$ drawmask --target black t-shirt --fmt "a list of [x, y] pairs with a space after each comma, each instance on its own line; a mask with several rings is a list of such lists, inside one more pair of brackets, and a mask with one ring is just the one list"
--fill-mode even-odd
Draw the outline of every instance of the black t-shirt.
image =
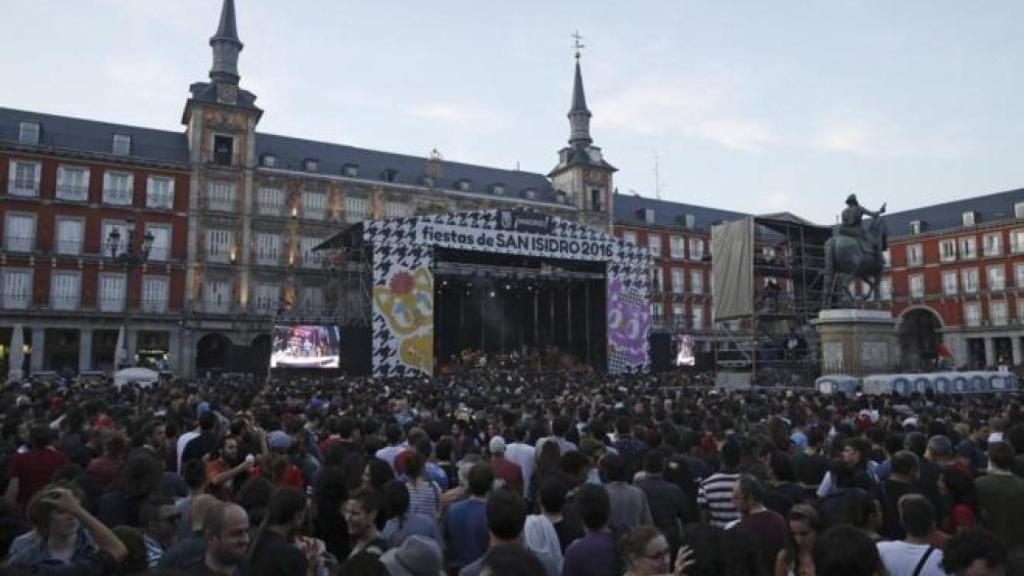
[[307, 560], [299, 548], [277, 533], [270, 530], [263, 530], [245, 571], [247, 576], [305, 576], [307, 568]]
[[794, 459], [794, 464], [796, 471], [797, 480], [802, 484], [816, 487], [820, 484], [828, 470], [829, 462], [825, 457], [819, 454], [809, 455], [805, 453], [800, 453]]

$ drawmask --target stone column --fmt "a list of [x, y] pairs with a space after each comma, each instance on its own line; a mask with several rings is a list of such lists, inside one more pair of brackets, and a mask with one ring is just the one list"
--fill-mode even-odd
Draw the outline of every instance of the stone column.
[[994, 341], [992, 337], [986, 336], [984, 340], [985, 360], [986, 368], [995, 364]]
[[1022, 354], [1021, 337], [1017, 335], [1010, 336], [1012, 348], [1012, 359], [1014, 365], [1018, 365], [1022, 363]]
[[44, 366], [45, 346], [45, 329], [40, 326], [32, 326], [31, 346], [32, 350], [30, 368], [31, 373], [42, 371]]
[[184, 372], [182, 363], [183, 359], [181, 352], [182, 346], [182, 334], [183, 330], [180, 327], [168, 332], [168, 363], [169, 369], [177, 375], [182, 375]]
[[79, 338], [79, 372], [87, 371], [92, 369], [92, 356], [93, 328], [81, 328]]

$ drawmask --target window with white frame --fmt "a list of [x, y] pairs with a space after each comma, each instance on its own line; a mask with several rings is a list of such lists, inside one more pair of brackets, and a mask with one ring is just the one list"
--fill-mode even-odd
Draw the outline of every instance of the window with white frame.
[[0, 276], [2, 276], [2, 295], [3, 308], [8, 309], [27, 309], [31, 301], [32, 287], [32, 271], [29, 269], [21, 269], [5, 267], [0, 270]]
[[131, 154], [131, 138], [129, 135], [119, 134], [114, 134], [112, 138], [112, 152], [114, 155], [127, 156]]
[[987, 267], [986, 271], [987, 275], [987, 289], [990, 291], [1001, 291], [1005, 290], [1005, 266], [1001, 264]]
[[267, 283], [257, 283], [254, 290], [254, 304], [257, 311], [264, 313], [273, 314], [276, 310], [278, 306], [280, 297], [280, 289], [277, 284]]
[[282, 242], [282, 238], [280, 234], [264, 232], [257, 232], [255, 235], [256, 253], [257, 265], [276, 265], [280, 263]]
[[943, 293], [947, 296], [955, 296], [958, 292], [958, 273], [955, 271], [944, 271], [942, 275], [943, 281]]
[[674, 322], [678, 323], [685, 322], [686, 316], [686, 308], [684, 304], [673, 304], [672, 309], [672, 315]]
[[879, 298], [883, 301], [892, 301], [892, 277], [883, 277], [880, 281], [878, 289], [879, 293]]
[[99, 275], [99, 310], [106, 312], [119, 312], [124, 310], [124, 304], [126, 281], [124, 274], [117, 274], [105, 273]]
[[1024, 262], [1018, 262], [1014, 264], [1015, 287], [1020, 288], [1024, 288]]
[[304, 314], [317, 315], [322, 314], [324, 305], [323, 288], [318, 286], [305, 286], [301, 288], [300, 303], [301, 309]]
[[658, 302], [652, 302], [650, 306], [651, 306], [651, 315], [654, 317], [661, 317], [663, 314], [664, 308], [662, 303]]
[[62, 165], [58, 167], [56, 191], [56, 198], [63, 200], [71, 201], [84, 202], [88, 200], [88, 193], [90, 172], [88, 168], [76, 166]]
[[671, 289], [674, 294], [683, 294], [685, 289], [685, 273], [684, 269], [678, 268], [673, 268], [671, 272], [671, 282], [672, 284]]
[[923, 298], [925, 294], [925, 280], [923, 275], [920, 274], [917, 274], [909, 276], [909, 284], [910, 296], [913, 298]]
[[234, 235], [232, 230], [210, 228], [206, 230], [206, 253], [208, 262], [227, 263], [230, 261], [232, 247], [234, 243]]
[[693, 294], [703, 294], [703, 270], [690, 270], [690, 289]]
[[660, 267], [656, 267], [652, 269], [652, 277], [653, 283], [652, 285], [655, 293], [660, 293], [664, 291], [663, 271]]
[[65, 255], [77, 255], [81, 254], [84, 240], [84, 222], [82, 218], [74, 217], [58, 217], [56, 220], [56, 236], [55, 253]]
[[207, 208], [211, 210], [229, 212], [234, 211], [235, 207], [235, 183], [222, 181], [211, 181], [208, 183]]
[[30, 252], [34, 250], [35, 244], [35, 231], [36, 223], [34, 214], [28, 214], [7, 212], [5, 216], [4, 237], [4, 246], [6, 251], [13, 252]]
[[303, 218], [321, 220], [325, 218], [327, 207], [327, 202], [328, 198], [326, 192], [321, 192], [303, 191], [301, 198], [301, 208]]
[[621, 237], [624, 242], [630, 243], [636, 245], [637, 243], [637, 233], [634, 231], [623, 231]]
[[1016, 202], [1014, 205], [1014, 210], [1015, 218], [1024, 218], [1024, 202]]
[[963, 304], [964, 320], [965, 325], [969, 327], [977, 327], [981, 325], [981, 310], [979, 302], [966, 302]]
[[168, 278], [165, 276], [147, 276], [143, 277], [142, 309], [146, 312], [162, 313], [167, 311], [168, 297]]
[[691, 313], [692, 323], [692, 328], [697, 329], [704, 329], [704, 306], [696, 303], [692, 305]]
[[988, 305], [989, 307], [989, 319], [993, 326], [1005, 326], [1008, 322], [1008, 308], [1006, 300], [991, 300]]
[[685, 259], [685, 238], [680, 236], [670, 236], [670, 257], [674, 259]]
[[345, 222], [360, 222], [372, 218], [372, 207], [370, 199], [366, 197], [346, 195], [344, 199]]
[[661, 250], [662, 244], [660, 235], [655, 233], [648, 234], [648, 248], [650, 252], [652, 257], [657, 258], [661, 258]]
[[118, 205], [132, 205], [133, 180], [132, 174], [127, 172], [113, 171], [104, 171], [103, 203]]
[[695, 260], [702, 260], [704, 255], [704, 240], [701, 238], [689, 238], [689, 249], [690, 259]]
[[1024, 324], [1024, 298], [1017, 298], [1016, 301], [1017, 319], [1018, 323]]
[[41, 164], [38, 162], [33, 162], [21, 160], [11, 160], [9, 164], [9, 172], [8, 193], [12, 195], [34, 197], [39, 195], [39, 186], [41, 175]]
[[169, 177], [150, 176], [147, 181], [147, 196], [146, 205], [150, 208], [158, 208], [169, 209], [173, 208], [174, 184], [174, 179]]
[[284, 209], [284, 193], [282, 189], [274, 187], [262, 186], [258, 189], [257, 196], [257, 211], [259, 215], [266, 216], [281, 216]]
[[80, 284], [81, 276], [79, 271], [54, 271], [51, 277], [50, 304], [50, 308], [54, 310], [77, 310], [80, 304]]
[[231, 311], [231, 284], [230, 280], [209, 279], [204, 282], [203, 297], [204, 308], [206, 312], [221, 313], [226, 313]]
[[953, 239], [945, 239], [940, 241], [940, 261], [946, 262], [955, 261], [957, 256], [956, 247], [956, 241]]
[[315, 268], [320, 266], [322, 261], [322, 252], [318, 251], [314, 251], [314, 248], [322, 242], [322, 239], [314, 237], [300, 237], [300, 256], [303, 267]]
[[978, 292], [979, 288], [979, 272], [977, 268], [969, 268], [961, 270], [961, 281], [963, 293], [968, 294], [973, 294]]
[[695, 215], [690, 213], [684, 214], [684, 223], [685, 227], [691, 229], [695, 227]]
[[922, 221], [910, 221], [911, 234], [916, 235], [921, 233], [922, 227]]
[[35, 145], [39, 145], [40, 135], [40, 126], [38, 122], [23, 121], [19, 123], [19, 144]]
[[891, 252], [888, 248], [882, 252], [883, 268], [887, 269], [891, 267]]
[[1001, 256], [1001, 239], [1002, 237], [1001, 233], [990, 233], [983, 236], [983, 255], [987, 257], [992, 257]]
[[404, 218], [412, 215], [413, 210], [413, 206], [409, 203], [398, 200], [389, 200], [385, 202], [384, 209], [384, 218]]
[[974, 226], [976, 219], [976, 215], [974, 211], [966, 211], [962, 213], [962, 226]]
[[1015, 254], [1024, 252], [1024, 229], [1018, 229], [1010, 231], [1010, 245], [1011, 251]]
[[920, 266], [923, 262], [923, 253], [921, 244], [911, 244], [906, 246], [907, 264], [909, 266]]
[[101, 227], [100, 245], [103, 256], [107, 257], [111, 256], [109, 239], [112, 232], [116, 230], [119, 240], [113, 255], [119, 255], [125, 252], [128, 245], [128, 230], [126, 221], [114, 220], [103, 220]]
[[152, 261], [165, 261], [170, 258], [171, 240], [171, 225], [167, 224], [157, 224], [147, 223], [146, 228], [147, 232], [151, 233], [153, 237], [148, 259]]
[[977, 256], [977, 238], [974, 236], [967, 236], [959, 238], [960, 256], [965, 259], [976, 258]]

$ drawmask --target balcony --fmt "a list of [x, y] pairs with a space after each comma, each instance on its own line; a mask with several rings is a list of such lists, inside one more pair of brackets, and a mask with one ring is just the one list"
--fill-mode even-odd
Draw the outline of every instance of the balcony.
[[83, 184], [58, 184], [56, 188], [56, 198], [62, 200], [78, 202], [85, 202], [88, 198], [88, 186]]
[[4, 238], [3, 250], [6, 252], [29, 253], [33, 251], [35, 247], [35, 236], [26, 236], [6, 235]]
[[14, 291], [0, 293], [0, 308], [10, 310], [21, 310], [28, 309], [31, 302], [31, 290], [16, 290]]

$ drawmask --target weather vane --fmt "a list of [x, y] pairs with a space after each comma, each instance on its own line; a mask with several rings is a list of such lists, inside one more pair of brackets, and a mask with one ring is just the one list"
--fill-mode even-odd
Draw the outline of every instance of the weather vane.
[[580, 58], [581, 52], [580, 52], [585, 46], [581, 41], [583, 40], [583, 36], [579, 34], [577, 29], [571, 36], [574, 40], [575, 56], [576, 60]]

